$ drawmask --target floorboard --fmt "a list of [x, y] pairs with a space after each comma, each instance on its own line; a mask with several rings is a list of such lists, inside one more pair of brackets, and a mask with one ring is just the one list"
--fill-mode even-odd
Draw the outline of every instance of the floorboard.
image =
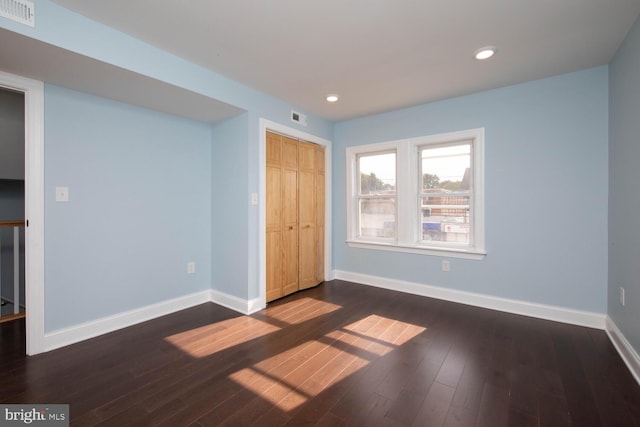
[[24, 318], [0, 324], [0, 403], [69, 403], [72, 425], [77, 426], [303, 426], [592, 426], [611, 425], [640, 427], [640, 388], [603, 331], [541, 320], [340, 281], [332, 281], [271, 303], [264, 311], [246, 317], [214, 304], [205, 304], [37, 356], [25, 357]]

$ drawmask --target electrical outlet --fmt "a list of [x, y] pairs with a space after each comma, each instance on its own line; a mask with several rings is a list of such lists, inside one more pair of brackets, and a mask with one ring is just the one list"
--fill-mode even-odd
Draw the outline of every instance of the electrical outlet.
[[620, 304], [623, 306], [625, 306], [625, 288], [621, 286], [619, 289], [619, 296]]
[[194, 274], [195, 272], [196, 266], [195, 262], [189, 262], [187, 265], [187, 273], [190, 274]]
[[450, 261], [448, 260], [442, 260], [442, 271], [447, 272], [451, 271], [450, 270]]

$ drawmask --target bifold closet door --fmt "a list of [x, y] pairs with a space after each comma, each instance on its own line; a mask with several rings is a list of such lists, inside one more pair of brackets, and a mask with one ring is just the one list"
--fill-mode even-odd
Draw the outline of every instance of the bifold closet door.
[[281, 158], [282, 150], [281, 137], [268, 132], [266, 150], [266, 300], [271, 301], [283, 296], [283, 265], [282, 258], [283, 254], [282, 235], [282, 192], [281, 188], [282, 178]]
[[267, 278], [266, 300], [271, 301], [294, 292], [298, 290], [298, 202], [297, 198], [298, 190], [298, 141], [268, 131], [267, 136], [266, 183], [266, 214]]
[[282, 206], [283, 218], [282, 229], [283, 253], [282, 257], [283, 267], [283, 294], [287, 295], [297, 291], [299, 289], [298, 278], [298, 250], [299, 252], [298, 220], [298, 141], [286, 137], [282, 137], [283, 156], [282, 157], [282, 169], [283, 179], [281, 187], [282, 189]]
[[317, 212], [316, 205], [317, 201], [316, 188], [316, 149], [314, 144], [300, 142], [299, 145], [299, 289], [305, 289], [316, 285], [317, 268], [316, 264], [317, 260]]
[[321, 283], [324, 279], [324, 149], [320, 146], [273, 133], [267, 131], [266, 188], [267, 186], [266, 203], [267, 287], [266, 298], [268, 302], [302, 289], [308, 288]]

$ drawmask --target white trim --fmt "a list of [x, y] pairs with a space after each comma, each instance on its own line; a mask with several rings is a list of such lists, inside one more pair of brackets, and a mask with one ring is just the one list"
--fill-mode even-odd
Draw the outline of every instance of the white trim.
[[44, 324], [45, 309], [44, 292], [44, 141], [44, 86], [43, 82], [30, 79], [6, 73], [0, 71], [0, 86], [24, 93], [25, 107], [25, 217], [29, 224], [25, 229], [25, 301], [27, 309], [26, 320], [26, 351], [28, 355], [33, 355], [43, 352], [45, 347]]
[[637, 382], [640, 384], [640, 357], [619, 329], [613, 320], [607, 315], [606, 324], [606, 332], [614, 346]]
[[248, 300], [246, 304], [247, 305], [247, 309], [245, 313], [243, 314], [249, 315], [253, 314], [265, 308], [265, 305], [263, 305], [259, 298], [253, 298], [255, 299]]
[[375, 276], [336, 270], [335, 275], [336, 279], [407, 293], [496, 310], [516, 314], [577, 325], [601, 329], [605, 328], [606, 314], [571, 309], [562, 307], [539, 304], [463, 291]]
[[45, 335], [45, 352], [69, 345], [111, 332], [159, 317], [192, 307], [204, 303], [211, 302], [213, 293], [209, 290], [199, 292], [124, 312], [55, 331], [50, 332]]
[[247, 300], [216, 290], [211, 290], [211, 302], [233, 310], [242, 314], [247, 315], [254, 313], [264, 308], [260, 306], [258, 297], [251, 300]]
[[263, 308], [259, 306], [259, 298], [247, 300], [215, 290], [206, 290], [135, 309], [50, 332], [44, 336], [44, 342], [43, 351], [49, 351], [79, 342], [163, 316], [201, 304], [210, 302], [228, 308], [244, 315], [248, 315], [256, 312]]
[[392, 243], [388, 243], [375, 241], [369, 242], [363, 240], [349, 241], [345, 242], [351, 247], [365, 249], [384, 250], [384, 251], [408, 253], [438, 256], [452, 258], [458, 258], [474, 260], [483, 260], [487, 253], [479, 252], [475, 252], [468, 250], [456, 250], [452, 248], [446, 248], [438, 249], [434, 247], [408, 246]]
[[325, 146], [325, 240], [324, 245], [325, 281], [333, 277], [331, 266], [332, 254], [332, 227], [331, 214], [332, 206], [331, 202], [332, 198], [332, 152], [331, 141], [319, 137], [260, 117], [259, 122], [260, 141], [259, 152], [259, 224], [258, 231], [259, 253], [259, 293], [258, 298], [251, 312], [257, 311], [266, 307], [266, 132], [269, 130], [303, 140]]

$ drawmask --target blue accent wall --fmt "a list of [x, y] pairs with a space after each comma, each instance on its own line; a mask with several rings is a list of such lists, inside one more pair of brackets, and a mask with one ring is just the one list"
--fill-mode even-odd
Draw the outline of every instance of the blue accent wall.
[[[588, 70], [420, 106], [338, 123], [335, 127], [333, 146], [333, 260], [335, 269], [537, 303], [601, 313], [606, 313], [607, 245], [608, 115], [607, 111], [608, 69], [604, 66]], [[351, 146], [469, 129], [485, 127], [485, 184], [486, 248], [488, 253], [484, 260], [451, 259], [451, 272], [441, 272], [441, 257], [353, 248], [346, 245], [345, 148]]]
[[[211, 288], [211, 125], [163, 114], [50, 85], [45, 86], [45, 309], [46, 331], [51, 331]], [[69, 203], [55, 203], [55, 186], [69, 186]], [[188, 261], [196, 261], [196, 274], [186, 275]]]
[[[608, 314], [638, 354], [640, 352], [640, 228], [638, 218], [640, 211], [640, 192], [638, 188], [640, 179], [640, 19], [634, 25], [610, 65], [610, 92], [609, 103], [610, 113], [609, 152], [609, 245]], [[624, 307], [619, 303], [619, 287], [624, 287], [626, 292], [626, 302]]]

